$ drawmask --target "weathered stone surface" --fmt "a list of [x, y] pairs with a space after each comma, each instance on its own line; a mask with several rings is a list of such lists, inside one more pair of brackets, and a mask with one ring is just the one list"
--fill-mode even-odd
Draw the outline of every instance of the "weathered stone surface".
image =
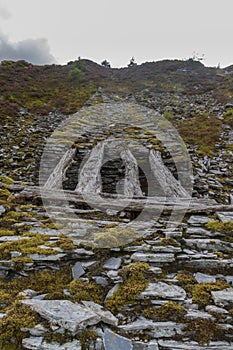
[[37, 261], [40, 262], [40, 261], [44, 262], [48, 261], [55, 262], [60, 260], [66, 256], [66, 254], [61, 254], [47, 255], [33, 254], [29, 254], [29, 256], [33, 261]]
[[82, 264], [79, 262], [77, 262], [72, 268], [72, 273], [73, 279], [77, 279], [79, 278], [85, 274], [85, 270], [83, 268]]
[[104, 323], [116, 326], [118, 325], [118, 320], [111, 312], [106, 310], [100, 305], [90, 301], [83, 301], [84, 306], [88, 308], [92, 311], [97, 314]]
[[80, 329], [84, 328], [89, 325], [93, 325], [98, 323], [100, 321], [100, 317], [95, 313], [89, 309], [79, 304], [75, 304], [67, 300], [34, 300], [22, 300], [22, 303], [29, 306], [38, 313], [44, 318], [51, 322], [52, 324], [56, 324], [64, 328], [69, 330], [70, 332], [75, 333]]
[[160, 346], [163, 350], [232, 350], [232, 346], [233, 344], [231, 344], [227, 342], [211, 342], [206, 346], [207, 345], [203, 346], [198, 345], [198, 343], [194, 342], [179, 342], [171, 340], [159, 340], [158, 342]]
[[128, 339], [117, 334], [113, 332], [108, 329], [106, 329], [104, 335], [103, 341], [104, 341], [105, 350], [133, 350], [132, 342]]
[[194, 276], [198, 283], [213, 282], [217, 281], [216, 280], [216, 277], [212, 275], [209, 275], [197, 272], [197, 273], [194, 274]]
[[208, 312], [205, 312], [197, 310], [189, 310], [189, 312], [187, 313], [185, 317], [188, 319], [194, 320], [195, 319], [210, 319], [214, 320], [214, 316], [213, 318]]
[[121, 258], [117, 258], [111, 257], [113, 258], [108, 259], [105, 263], [103, 267], [106, 269], [111, 270], [118, 270], [121, 264], [122, 259]]
[[132, 260], [135, 261], [148, 262], [155, 263], [153, 262], [160, 263], [168, 263], [173, 262], [175, 261], [174, 254], [166, 253], [159, 254], [147, 253], [134, 253], [131, 257]]
[[211, 219], [207, 216], [204, 216], [194, 215], [190, 217], [188, 221], [188, 224], [195, 226], [201, 226], [205, 224], [210, 221], [213, 221], [213, 219]]
[[233, 288], [228, 288], [223, 290], [217, 291], [212, 291], [211, 294], [214, 301], [216, 305], [223, 306], [230, 304], [233, 304]]
[[205, 309], [206, 309], [206, 311], [210, 313], [217, 314], [226, 315], [230, 313], [226, 310], [226, 309], [218, 307], [214, 305], [207, 305]]
[[29, 337], [31, 338], [27, 338], [23, 339], [22, 344], [26, 349], [35, 350], [42, 349], [42, 347], [43, 337]]
[[216, 213], [217, 215], [220, 220], [220, 221], [224, 222], [233, 221], [233, 212], [218, 212]]
[[144, 298], [149, 298], [147, 297], [154, 298], [152, 297], [157, 298], [173, 300], [184, 300], [186, 296], [186, 293], [184, 289], [178, 286], [174, 285], [170, 285], [166, 283], [162, 282], [157, 282], [159, 283], [150, 283], [145, 291], [141, 293], [141, 297]]
[[125, 332], [132, 332], [141, 333], [142, 331], [146, 331], [146, 333], [150, 334], [153, 338], [157, 338], [156, 339], [165, 337], [165, 338], [174, 336], [174, 335], [183, 333], [182, 329], [184, 328], [184, 325], [173, 322], [156, 322], [149, 320], [145, 319], [142, 317], [137, 320], [136, 321], [129, 324], [120, 326], [119, 328], [123, 330]]

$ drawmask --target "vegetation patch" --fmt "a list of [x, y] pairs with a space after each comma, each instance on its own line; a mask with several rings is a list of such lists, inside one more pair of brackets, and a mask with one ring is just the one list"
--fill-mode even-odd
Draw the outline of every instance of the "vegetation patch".
[[74, 297], [75, 301], [79, 302], [83, 300], [90, 301], [94, 301], [95, 303], [102, 304], [103, 302], [104, 294], [104, 290], [97, 284], [93, 281], [86, 282], [81, 279], [77, 279], [73, 281], [69, 284], [68, 288], [70, 292]]
[[222, 130], [221, 121], [215, 116], [201, 115], [181, 122], [179, 126], [179, 130], [180, 134], [184, 140], [184, 141], [193, 146], [198, 146], [198, 151], [199, 155], [207, 155], [211, 156], [216, 150], [215, 145], [219, 140], [220, 135]]
[[123, 279], [123, 284], [119, 286], [118, 290], [114, 294], [113, 296], [107, 299], [106, 304], [106, 308], [112, 312], [116, 314], [122, 310], [126, 306], [134, 304], [137, 300], [138, 296], [147, 288], [149, 281], [145, 277], [146, 273], [150, 267], [150, 265], [146, 263], [140, 262], [136, 262], [122, 268], [121, 274]]
[[164, 322], [169, 321], [180, 322], [184, 321], [184, 317], [187, 312], [186, 311], [184, 307], [178, 303], [173, 301], [169, 301], [157, 309], [155, 309], [152, 307], [148, 308], [143, 311], [143, 315], [148, 318], [154, 320], [158, 322]]

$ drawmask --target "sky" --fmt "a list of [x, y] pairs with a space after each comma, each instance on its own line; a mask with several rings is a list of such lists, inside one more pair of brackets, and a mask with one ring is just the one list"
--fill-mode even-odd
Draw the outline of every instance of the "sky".
[[233, 0], [218, 0], [129, 0], [0, 0], [0, 61], [6, 59], [18, 60], [23, 59], [36, 64], [63, 64], [78, 59], [78, 57], [90, 59], [98, 63], [106, 59], [110, 62], [112, 67], [125, 67], [133, 56], [138, 64], [148, 61], [156, 61], [164, 59], [187, 59], [194, 56], [204, 57], [203, 63], [207, 66], [218, 66], [225, 67], [233, 64]]

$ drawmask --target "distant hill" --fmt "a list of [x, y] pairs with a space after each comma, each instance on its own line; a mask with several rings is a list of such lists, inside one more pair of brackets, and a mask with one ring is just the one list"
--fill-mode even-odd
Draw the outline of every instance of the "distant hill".
[[0, 65], [0, 107], [2, 115], [17, 115], [20, 108], [26, 108], [29, 112], [38, 113], [45, 115], [55, 110], [68, 114], [76, 112], [83, 104], [97, 89], [100, 86], [108, 92], [115, 92], [121, 95], [126, 95], [133, 92], [140, 91], [144, 89], [148, 89], [154, 92], [179, 92], [185, 94], [200, 94], [208, 92], [212, 92], [216, 98], [226, 103], [233, 94], [233, 77], [229, 72], [233, 71], [233, 66], [223, 69], [211, 68], [205, 67], [202, 63], [190, 59], [185, 61], [175, 60], [167, 60], [156, 62], [149, 62], [131, 67], [117, 69], [115, 68], [106, 68], [89, 60], [82, 60], [71, 62], [64, 66], [54, 65], [36, 66], [23, 61], [14, 62], [10, 61], [3, 61]]

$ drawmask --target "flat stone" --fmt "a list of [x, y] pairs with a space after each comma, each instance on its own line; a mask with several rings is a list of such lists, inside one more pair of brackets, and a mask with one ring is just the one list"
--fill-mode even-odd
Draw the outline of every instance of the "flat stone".
[[174, 262], [175, 260], [174, 254], [168, 253], [155, 254], [151, 253], [134, 253], [131, 257], [132, 261], [137, 261], [155, 263], [153, 262], [160, 263], [167, 263]]
[[233, 221], [233, 212], [218, 212], [216, 213], [218, 217], [221, 222], [226, 222]]
[[212, 282], [216, 282], [216, 276], [210, 275], [205, 274], [197, 272], [197, 273], [194, 274], [194, 276], [198, 283]]
[[58, 254], [50, 255], [34, 254], [29, 254], [28, 256], [34, 261], [40, 261], [47, 262], [45, 261], [52, 262], [58, 261], [60, 260], [66, 256], [66, 254]]
[[186, 231], [188, 234], [192, 236], [192, 235], [206, 237], [204, 236], [211, 237], [219, 236], [222, 235], [218, 232], [215, 232], [205, 229], [201, 227], [188, 227]]
[[229, 314], [229, 312], [223, 308], [218, 307], [214, 305], [207, 305], [205, 309], [206, 309], [207, 312], [212, 313], [225, 315]]
[[103, 341], [104, 343], [105, 350], [133, 350], [132, 342], [128, 339], [117, 334], [113, 332], [108, 329], [106, 329], [104, 333]]
[[178, 253], [182, 251], [183, 250], [179, 247], [169, 245], [167, 246], [154, 246], [152, 247], [152, 251], [158, 253]]
[[174, 285], [170, 285], [166, 283], [162, 282], [158, 282], [156, 283], [150, 283], [145, 291], [141, 293], [140, 297], [143, 298], [159, 298], [173, 300], [184, 300], [186, 296], [186, 293], [184, 289], [178, 286]]
[[0, 313], [0, 319], [4, 318], [6, 315], [5, 313]]
[[22, 296], [26, 298], [32, 298], [34, 297], [39, 293], [35, 291], [30, 289], [27, 289], [23, 291], [18, 294], [18, 296]]
[[109, 286], [107, 285], [109, 284], [107, 279], [108, 278], [106, 278], [99, 276], [94, 276], [92, 277], [95, 281], [95, 282], [103, 287]]
[[108, 259], [105, 263], [103, 267], [106, 269], [111, 270], [118, 270], [120, 268], [122, 260], [121, 258], [117, 258], [111, 257], [113, 258]]
[[118, 320], [111, 312], [106, 310], [100, 305], [90, 301], [83, 301], [84, 306], [88, 308], [92, 311], [97, 314], [104, 323], [116, 326], [118, 325]]
[[43, 341], [43, 337], [29, 337], [31, 338], [26, 338], [22, 340], [22, 344], [24, 348], [32, 350], [36, 350], [41, 349], [41, 346]]
[[207, 312], [205, 312], [197, 310], [189, 310], [189, 312], [187, 313], [185, 317], [188, 319], [189, 319], [193, 320], [201, 318], [202, 319], [210, 319], [214, 320], [214, 317], [212, 316]]
[[212, 291], [211, 294], [215, 304], [220, 306], [224, 306], [233, 303], [233, 288], [228, 288], [223, 290], [217, 291]]
[[154, 338], [171, 337], [177, 334], [182, 334], [182, 330], [184, 327], [184, 325], [173, 322], [153, 322], [142, 317], [137, 320], [136, 321], [129, 324], [120, 326], [119, 328], [123, 330], [125, 332], [141, 333], [142, 331], [146, 331], [148, 335], [149, 334]]
[[195, 226], [201, 226], [205, 224], [210, 221], [213, 221], [213, 219], [210, 219], [210, 218], [206, 216], [193, 215], [189, 218], [188, 223], [189, 224]]
[[181, 342], [170, 340], [159, 340], [158, 342], [160, 346], [161, 346], [163, 350], [232, 350], [232, 345], [233, 345], [228, 342], [211, 342], [206, 346], [207, 345], [203, 346], [198, 345], [198, 343], [194, 342]]
[[85, 274], [85, 271], [81, 263], [79, 262], [77, 262], [72, 268], [72, 276], [74, 280], [79, 278]]
[[41, 350], [81, 350], [81, 346], [79, 341], [77, 340], [73, 340], [75, 341], [64, 343], [66, 344], [62, 344], [54, 343], [50, 344], [46, 342], [43, 342]]
[[21, 302], [26, 305], [30, 306], [33, 310], [37, 312], [44, 318], [48, 320], [51, 324], [55, 324], [60, 326], [66, 329], [75, 334], [79, 329], [85, 328], [90, 325], [95, 325], [100, 321], [100, 317], [95, 313], [82, 305], [73, 303], [67, 300], [40, 300], [30, 299], [28, 300], [22, 300]]
[[155, 340], [153, 340], [148, 343], [140, 342], [133, 342], [133, 350], [159, 350], [157, 341]]

